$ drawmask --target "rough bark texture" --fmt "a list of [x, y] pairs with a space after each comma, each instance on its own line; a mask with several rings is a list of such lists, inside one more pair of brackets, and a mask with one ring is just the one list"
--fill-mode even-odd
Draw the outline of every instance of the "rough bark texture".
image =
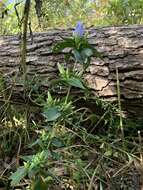
[[[121, 97], [123, 104], [124, 109], [133, 114], [138, 115], [138, 117], [143, 117], [143, 26], [123, 26], [121, 27], [113, 27], [95, 28], [88, 29], [89, 36], [89, 42], [99, 50], [103, 55], [103, 60], [92, 58], [92, 62], [89, 68], [86, 73], [85, 78], [87, 81], [90, 88], [93, 89], [94, 94], [111, 101], [117, 100], [116, 67], [118, 67], [120, 83]], [[28, 76], [34, 77], [36, 80], [40, 78], [42, 82], [42, 85], [44, 88], [49, 86], [49, 81], [56, 77], [58, 73], [57, 68], [57, 62], [63, 63], [64, 61], [62, 53], [56, 56], [52, 54], [51, 50], [54, 43], [61, 40], [61, 36], [64, 37], [70, 36], [73, 32], [70, 30], [58, 30], [54, 30], [41, 33], [35, 33], [33, 37], [33, 42], [31, 45], [31, 40], [29, 36], [28, 40], [27, 59], [27, 64]], [[2, 36], [0, 39], [0, 72], [6, 79], [8, 85], [13, 87], [13, 93], [15, 97], [22, 97], [22, 91], [21, 78], [19, 75], [20, 53], [20, 42], [17, 36]]]

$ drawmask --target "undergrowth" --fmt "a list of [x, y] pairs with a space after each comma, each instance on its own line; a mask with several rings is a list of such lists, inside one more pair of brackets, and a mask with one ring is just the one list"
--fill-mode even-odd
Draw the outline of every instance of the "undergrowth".
[[[1, 108], [0, 160], [0, 186], [8, 190], [18, 189], [37, 190], [65, 189], [74, 190], [88, 190], [97, 189], [102, 190], [106, 189], [113, 190], [123, 189], [138, 190], [141, 186], [141, 180], [143, 176], [143, 170], [141, 130], [142, 123], [137, 123], [122, 117], [121, 112], [119, 82], [117, 76], [118, 105], [113, 105], [93, 95], [91, 91], [87, 86], [83, 79], [84, 72], [90, 63], [90, 57], [95, 56], [102, 57], [87, 41], [82, 24], [79, 22], [72, 37], [67, 39], [55, 45], [53, 49], [53, 53], [58, 53], [67, 48], [71, 48], [65, 57], [67, 63], [70, 60], [74, 60], [74, 65], [69, 68], [65, 68], [62, 64], [58, 64], [59, 74], [58, 79], [53, 80], [46, 96], [37, 93], [33, 100], [39, 106], [38, 113], [29, 111], [26, 119], [29, 123], [26, 126], [25, 117], [25, 112], [18, 106], [10, 104], [10, 96], [12, 92], [8, 94], [1, 76], [1, 91], [4, 98]], [[65, 95], [61, 96], [59, 94], [63, 89]], [[76, 68], [80, 63], [80, 71]], [[59, 92], [55, 96], [55, 90]], [[79, 96], [74, 92], [78, 91]]]

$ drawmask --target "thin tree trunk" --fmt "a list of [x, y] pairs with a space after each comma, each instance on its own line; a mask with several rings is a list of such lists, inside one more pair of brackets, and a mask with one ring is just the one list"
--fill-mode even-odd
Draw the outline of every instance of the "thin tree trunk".
[[[113, 27], [95, 28], [88, 29], [89, 35], [89, 42], [103, 54], [103, 60], [97, 59], [96, 57], [92, 58], [91, 64], [85, 75], [85, 79], [95, 95], [110, 101], [117, 101], [117, 96], [116, 67], [118, 68], [120, 89], [122, 106], [129, 113], [134, 114], [139, 117], [143, 117], [143, 26], [123, 26], [121, 27]], [[61, 37], [71, 36], [72, 32], [71, 30], [62, 30], [58, 29], [40, 33], [33, 33], [33, 43], [31, 44], [30, 36], [28, 37], [27, 60], [27, 73], [29, 77], [29, 82], [34, 83], [40, 81], [40, 86], [43, 91], [48, 88], [51, 80], [56, 78], [58, 74], [57, 66], [57, 62], [64, 63], [63, 53], [56, 56], [52, 54], [52, 48], [53, 44], [63, 39]], [[17, 36], [0, 36], [0, 72], [6, 81], [6, 86], [11, 89], [12, 99], [15, 101], [22, 99], [23, 85], [22, 79], [19, 75], [20, 57], [20, 42]]]

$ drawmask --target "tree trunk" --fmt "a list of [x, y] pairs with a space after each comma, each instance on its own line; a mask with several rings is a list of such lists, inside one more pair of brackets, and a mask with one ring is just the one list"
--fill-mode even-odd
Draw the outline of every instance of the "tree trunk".
[[[92, 62], [85, 75], [85, 79], [95, 95], [110, 101], [117, 101], [117, 91], [116, 68], [118, 68], [122, 106], [124, 110], [139, 117], [143, 117], [143, 26], [123, 26], [121, 27], [116, 27], [92, 28], [87, 30], [88, 32], [89, 42], [101, 52], [103, 56], [103, 60], [97, 59], [96, 57], [92, 58]], [[40, 79], [41, 83], [40, 84], [43, 90], [48, 88], [51, 80], [57, 77], [58, 72], [57, 67], [57, 62], [64, 63], [63, 54], [53, 55], [51, 50], [54, 43], [61, 40], [64, 37], [71, 36], [72, 32], [71, 30], [61, 30], [57, 29], [41, 33], [33, 33], [33, 43], [29, 35], [28, 39], [27, 58], [27, 68], [28, 76], [31, 77], [31, 82]], [[0, 39], [0, 72], [4, 77], [6, 81], [6, 86], [11, 89], [11, 94], [14, 100], [23, 98], [23, 93], [22, 79], [19, 72], [20, 58], [20, 41], [17, 36], [2, 36]]]

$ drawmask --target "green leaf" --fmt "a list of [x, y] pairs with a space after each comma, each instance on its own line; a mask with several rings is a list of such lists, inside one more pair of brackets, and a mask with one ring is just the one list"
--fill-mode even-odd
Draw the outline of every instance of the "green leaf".
[[58, 66], [59, 73], [60, 71], [61, 76], [64, 76], [65, 75], [65, 71], [64, 67], [60, 64], [58, 62], [57, 66]]
[[16, 3], [10, 3], [5, 7], [9, 10], [12, 10], [14, 8], [15, 4]]
[[67, 38], [63, 39], [65, 41], [57, 43], [53, 48], [53, 52], [55, 53], [59, 53], [60, 52], [66, 48], [71, 48], [75, 46], [75, 43], [73, 39], [71, 38]]
[[62, 140], [56, 137], [53, 137], [51, 141], [53, 143], [51, 144], [58, 148], [60, 148], [64, 146], [63, 142], [61, 141]]
[[38, 144], [41, 144], [41, 140], [39, 139], [37, 139], [37, 140], [33, 142], [33, 143], [29, 145], [30, 148]]
[[84, 62], [80, 53], [78, 50], [74, 49], [73, 51], [73, 55], [74, 55], [76, 61], [77, 61], [81, 64], [85, 63]]
[[72, 86], [77, 87], [81, 89], [86, 89], [83, 85], [81, 81], [79, 80], [81, 79], [75, 78], [74, 77], [72, 78], [67, 79], [67, 83]]
[[12, 186], [14, 186], [18, 184], [19, 184], [20, 180], [24, 178], [27, 174], [28, 172], [27, 168], [23, 167], [21, 167], [17, 169], [17, 171], [12, 174], [12, 175], [8, 178], [12, 180], [11, 183]]
[[60, 117], [61, 115], [61, 113], [57, 107], [56, 106], [54, 107], [48, 108], [48, 109], [44, 111], [43, 115], [47, 118], [47, 121], [54, 121]]
[[107, 157], [112, 155], [113, 151], [112, 153], [112, 150], [107, 150], [104, 154], [104, 156], [108, 156]]
[[48, 105], [52, 105], [53, 101], [53, 99], [49, 91], [48, 90], [48, 94], [47, 101]]
[[33, 155], [29, 155], [27, 156], [21, 156], [21, 158], [25, 161], [31, 161], [33, 159]]
[[44, 150], [40, 153], [40, 157], [43, 159], [41, 160], [44, 160], [51, 157], [51, 153], [50, 150]]
[[91, 57], [93, 54], [93, 50], [89, 48], [86, 48], [82, 50], [81, 53], [83, 56], [84, 57]]

